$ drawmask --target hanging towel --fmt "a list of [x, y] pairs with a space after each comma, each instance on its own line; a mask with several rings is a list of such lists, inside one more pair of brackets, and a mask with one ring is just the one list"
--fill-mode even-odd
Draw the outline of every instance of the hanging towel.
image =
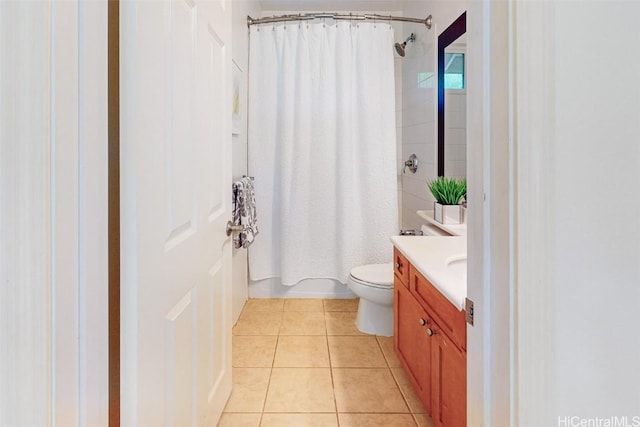
[[253, 183], [253, 179], [249, 177], [244, 177], [233, 184], [233, 219], [234, 225], [240, 225], [244, 227], [242, 231], [238, 233], [237, 237], [234, 241], [236, 248], [246, 248], [250, 246], [258, 232], [258, 228], [256, 224], [256, 205], [254, 188]]

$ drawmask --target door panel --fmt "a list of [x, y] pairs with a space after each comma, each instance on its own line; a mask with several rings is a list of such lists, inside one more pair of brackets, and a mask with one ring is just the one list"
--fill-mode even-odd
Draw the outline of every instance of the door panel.
[[195, 19], [194, 3], [184, 0], [173, 3], [171, 18], [168, 29], [170, 38], [167, 49], [166, 89], [170, 112], [167, 122], [167, 152], [165, 173], [168, 184], [168, 204], [169, 241], [181, 241], [192, 235], [195, 231], [193, 220], [195, 212], [194, 176], [192, 172], [193, 148], [193, 105], [192, 101], [194, 80], [193, 75], [194, 68], [192, 47]]
[[217, 2], [175, 0], [162, 2], [124, 2], [121, 7], [121, 50], [122, 192], [123, 331], [129, 331], [123, 341], [122, 358], [122, 418], [124, 426], [189, 425], [216, 424], [231, 388], [230, 243], [224, 232], [225, 223], [230, 217], [230, 122], [230, 11], [220, 8]]
[[[203, 51], [198, 55], [202, 60], [202, 64], [199, 68], [202, 72], [199, 80], [204, 93], [221, 94], [225, 92], [224, 84], [228, 84], [228, 78], [221, 78], [228, 70], [226, 62], [226, 52], [225, 45], [218, 33], [209, 25], [203, 32], [201, 36], [204, 42], [198, 47]], [[204, 174], [205, 178], [204, 187], [208, 213], [208, 221], [213, 222], [220, 219], [221, 215], [225, 214], [229, 208], [223, 204], [229, 200], [222, 187], [225, 181], [223, 173], [226, 169], [224, 161], [231, 156], [227, 153], [217, 152], [214, 144], [202, 144], [202, 154], [209, 166], [205, 168]], [[226, 113], [225, 109], [227, 105], [212, 98], [203, 100], [202, 118], [201, 122], [202, 126], [200, 131], [205, 135], [224, 135], [225, 129], [223, 122], [206, 119], [209, 117], [224, 117]]]

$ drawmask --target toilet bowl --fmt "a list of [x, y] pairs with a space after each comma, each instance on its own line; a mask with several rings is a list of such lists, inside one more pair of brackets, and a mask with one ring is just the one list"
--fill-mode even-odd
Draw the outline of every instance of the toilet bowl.
[[348, 282], [349, 289], [360, 298], [357, 316], [356, 325], [361, 332], [384, 336], [393, 336], [393, 278], [394, 274], [392, 262], [384, 264], [372, 264], [359, 266], [352, 269]]

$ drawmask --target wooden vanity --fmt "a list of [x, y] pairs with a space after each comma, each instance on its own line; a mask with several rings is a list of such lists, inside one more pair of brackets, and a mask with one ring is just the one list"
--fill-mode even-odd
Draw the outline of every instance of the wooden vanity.
[[430, 416], [437, 426], [454, 427], [466, 427], [466, 332], [465, 313], [453, 304], [416, 269], [398, 249], [394, 247], [394, 348], [408, 377]]

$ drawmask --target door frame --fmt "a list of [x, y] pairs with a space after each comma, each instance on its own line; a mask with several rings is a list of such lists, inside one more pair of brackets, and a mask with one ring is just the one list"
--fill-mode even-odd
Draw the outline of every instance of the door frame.
[[107, 162], [107, 93], [106, 89], [107, 53], [107, 2], [80, 1], [76, 2], [0, 2], [0, 16], [3, 40], [0, 67], [2, 100], [0, 104], [1, 124], [0, 231], [0, 340], [3, 344], [0, 359], [0, 425], [104, 425], [107, 418], [108, 391], [107, 358]]
[[468, 296], [474, 303], [474, 326], [468, 326], [467, 403], [468, 426], [517, 425], [516, 411], [518, 399], [515, 388], [516, 373], [515, 354], [517, 344], [515, 301], [516, 289], [513, 277], [513, 263], [517, 261], [514, 245], [515, 197], [512, 107], [513, 97], [513, 1], [503, 2], [468, 2], [467, 30], [469, 51], [477, 55], [468, 55], [467, 94], [468, 140], [467, 157], [475, 160], [468, 163], [469, 191], [468, 250]]
[[120, 425], [120, 313], [120, 161], [119, 157], [120, 147], [120, 92], [119, 81], [120, 77], [119, 42], [120, 33], [119, 0], [109, 0], [107, 21], [108, 43], [108, 330], [108, 379], [109, 383], [108, 408], [109, 417], [108, 422], [110, 427], [116, 427]]
[[482, 278], [468, 283], [468, 295], [475, 303], [476, 325], [468, 328], [468, 425], [517, 425], [525, 423], [543, 424], [554, 418], [555, 410], [553, 363], [555, 350], [554, 335], [554, 269], [551, 251], [554, 226], [553, 201], [547, 195], [553, 193], [554, 103], [554, 58], [555, 13], [554, 4], [509, 0], [505, 2], [469, 2], [468, 28], [470, 51], [481, 53], [469, 60], [469, 79], [476, 79], [469, 86], [468, 106], [469, 128], [469, 158], [478, 159], [477, 163], [470, 162], [470, 218], [468, 226], [469, 276]]

